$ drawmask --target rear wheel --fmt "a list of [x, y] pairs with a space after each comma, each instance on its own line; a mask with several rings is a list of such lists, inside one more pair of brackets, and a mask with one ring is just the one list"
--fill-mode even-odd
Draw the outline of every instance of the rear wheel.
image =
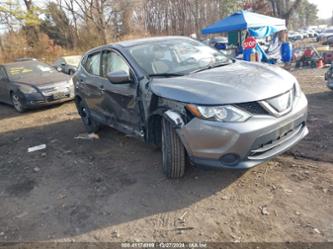
[[99, 123], [92, 118], [91, 113], [88, 107], [84, 102], [82, 99], [78, 104], [78, 111], [80, 115], [87, 132], [91, 133], [98, 132], [100, 128], [100, 127]]
[[184, 147], [176, 131], [168, 121], [162, 118], [162, 160], [163, 170], [166, 176], [170, 178], [179, 178], [184, 176], [186, 163], [186, 152]]
[[11, 99], [13, 106], [14, 107], [16, 111], [21, 113], [25, 111], [25, 108], [21, 97], [16, 93], [12, 93], [11, 95]]

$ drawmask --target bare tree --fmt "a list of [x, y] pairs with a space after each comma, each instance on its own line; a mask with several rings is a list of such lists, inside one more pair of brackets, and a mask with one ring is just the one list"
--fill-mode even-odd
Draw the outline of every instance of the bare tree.
[[297, 10], [300, 5], [302, 1], [303, 0], [295, 0], [291, 2], [290, 0], [270, 0], [271, 5], [273, 13], [273, 15], [284, 19], [286, 20], [286, 23], [288, 26], [289, 22], [289, 21], [293, 13]]

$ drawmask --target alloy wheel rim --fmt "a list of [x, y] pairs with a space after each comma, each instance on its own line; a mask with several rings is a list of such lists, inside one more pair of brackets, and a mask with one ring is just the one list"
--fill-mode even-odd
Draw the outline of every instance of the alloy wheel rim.
[[20, 100], [18, 96], [14, 94], [13, 97], [13, 103], [14, 107], [18, 110], [21, 110], [22, 108], [22, 106]]

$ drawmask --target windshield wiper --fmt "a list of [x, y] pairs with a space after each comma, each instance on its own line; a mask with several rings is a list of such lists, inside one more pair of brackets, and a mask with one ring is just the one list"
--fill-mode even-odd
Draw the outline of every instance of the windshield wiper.
[[175, 77], [184, 76], [184, 74], [174, 73], [158, 73], [154, 74], [150, 74], [147, 76], [152, 77]]
[[207, 70], [218, 67], [224, 66], [230, 64], [230, 62], [223, 62], [225, 63], [221, 63], [211, 64], [202, 68], [200, 68], [191, 72], [191, 74]]

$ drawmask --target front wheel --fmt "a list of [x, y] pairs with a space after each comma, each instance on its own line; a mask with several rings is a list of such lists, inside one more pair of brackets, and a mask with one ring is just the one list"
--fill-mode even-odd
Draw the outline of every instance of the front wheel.
[[168, 121], [162, 118], [162, 158], [163, 170], [165, 174], [169, 178], [179, 178], [184, 176], [186, 163], [186, 152], [184, 147], [176, 131]]
[[21, 97], [16, 93], [12, 93], [11, 95], [11, 99], [13, 106], [17, 112], [22, 113], [25, 111], [25, 108]]
[[82, 99], [78, 104], [78, 111], [80, 115], [87, 132], [92, 133], [98, 132], [100, 128], [100, 126], [97, 121], [96, 121], [92, 118], [91, 113], [88, 107], [84, 102]]

